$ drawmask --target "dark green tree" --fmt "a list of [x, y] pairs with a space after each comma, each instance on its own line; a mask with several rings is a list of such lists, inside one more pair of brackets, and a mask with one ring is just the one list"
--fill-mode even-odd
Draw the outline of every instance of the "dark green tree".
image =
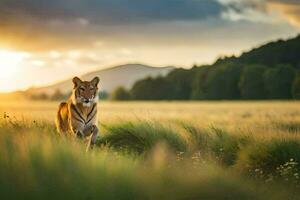
[[173, 92], [173, 88], [172, 85], [166, 78], [162, 77], [152, 78], [153, 77], [148, 77], [148, 78], [138, 81], [134, 84], [130, 91], [132, 98], [136, 100], [165, 100], [172, 99]]
[[217, 100], [226, 99], [238, 99], [240, 98], [240, 94], [238, 86], [238, 83], [240, 79], [240, 77], [242, 66], [231, 63], [212, 67], [208, 74], [206, 81], [205, 86], [207, 89], [207, 99]]
[[264, 75], [264, 80], [265, 86], [267, 93], [268, 98], [271, 99], [291, 99], [292, 97], [292, 85], [294, 80], [295, 74], [295, 69], [288, 65], [279, 65], [274, 68], [267, 69]]
[[245, 66], [242, 72], [240, 80], [239, 85], [241, 96], [242, 99], [262, 99], [266, 98], [266, 93], [264, 83], [264, 73], [267, 68], [267, 67], [260, 65], [248, 65], [246, 66]]
[[294, 99], [300, 99], [300, 75], [298, 75], [295, 79], [293, 83], [292, 90], [292, 94]]
[[192, 72], [192, 70], [182, 69], [175, 69], [168, 74], [166, 78], [168, 82], [172, 84], [173, 89], [172, 92], [174, 93], [170, 94], [170, 97], [175, 100], [187, 100], [189, 99], [191, 95], [192, 85], [194, 75]]
[[196, 70], [194, 70], [195, 75], [193, 80], [191, 96], [191, 99], [198, 100], [203, 100], [207, 98], [207, 92], [206, 81], [207, 77], [210, 67], [206, 66], [201, 66], [203, 67], [200, 67]]
[[118, 87], [112, 94], [112, 99], [114, 100], [118, 100], [122, 101], [129, 100], [131, 99], [131, 95], [130, 95], [129, 91], [128, 91], [123, 87]]

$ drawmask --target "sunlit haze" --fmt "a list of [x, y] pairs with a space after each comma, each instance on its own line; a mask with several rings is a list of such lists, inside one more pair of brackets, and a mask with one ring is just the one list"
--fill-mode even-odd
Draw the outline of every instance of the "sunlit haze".
[[142, 63], [157, 67], [170, 66], [189, 68], [194, 64], [209, 64], [214, 62], [218, 57], [226, 55], [238, 55], [257, 46], [273, 40], [282, 39], [293, 37], [300, 33], [300, 2], [296, 0], [187, 0], [161, 0], [157, 1], [137, 0], [128, 1], [118, 0], [113, 2], [101, 0], [92, 1], [90, 0], [84, 1], [58, 0], [40, 2], [36, 0], [25, 0], [21, 1], [0, 1], [0, 24], [1, 28], [0, 37], [0, 92], [20, 90], [35, 86], [47, 85], [73, 76], [83, 74], [90, 71], [127, 63]]

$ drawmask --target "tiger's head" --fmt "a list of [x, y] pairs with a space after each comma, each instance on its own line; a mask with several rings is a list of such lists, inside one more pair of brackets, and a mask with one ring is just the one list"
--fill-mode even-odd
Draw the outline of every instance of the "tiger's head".
[[74, 104], [81, 104], [86, 107], [88, 107], [92, 105], [98, 101], [98, 84], [100, 80], [98, 77], [93, 78], [91, 81], [83, 81], [79, 78], [78, 77], [74, 77], [73, 80], [72, 79], [74, 85], [73, 90], [72, 99]]

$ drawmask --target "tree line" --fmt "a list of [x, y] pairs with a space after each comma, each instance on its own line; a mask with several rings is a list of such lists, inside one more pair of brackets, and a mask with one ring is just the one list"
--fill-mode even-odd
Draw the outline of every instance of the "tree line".
[[[217, 63], [211, 66], [195, 66], [190, 69], [173, 69], [167, 76], [149, 77], [138, 81], [129, 89], [125, 89], [124, 87], [120, 87], [110, 94], [104, 91], [99, 92], [99, 99], [126, 100], [238, 100], [243, 99], [247, 100], [280, 99], [300, 99], [300, 75], [299, 70], [292, 65], [288, 64], [281, 64], [273, 66], [268, 66], [260, 64], [246, 64], [231, 62], [226, 63]], [[65, 94], [57, 90], [52, 94], [41, 93], [39, 94], [26, 94], [27, 98], [34, 100], [47, 100], [60, 101], [69, 98], [70, 93]]]
[[165, 77], [150, 77], [137, 81], [129, 91], [122, 87], [116, 89], [111, 97], [116, 100], [224, 100], [253, 99], [296, 99], [300, 98], [300, 77], [296, 69], [289, 65], [277, 65], [274, 67], [270, 67], [262, 65], [245, 65], [233, 63], [211, 66], [195, 66], [191, 69], [176, 69], [172, 71]]
[[176, 69], [172, 71], [165, 77], [150, 77], [137, 81], [130, 90], [120, 87], [113, 92], [112, 98], [118, 100], [213, 100], [263, 99], [300, 99], [300, 77], [299, 73], [300, 67], [300, 35], [294, 38], [286, 40], [280, 40], [268, 43], [244, 53], [238, 57], [233, 56], [229, 57], [219, 58], [213, 65], [199, 66], [195, 66], [191, 69]]

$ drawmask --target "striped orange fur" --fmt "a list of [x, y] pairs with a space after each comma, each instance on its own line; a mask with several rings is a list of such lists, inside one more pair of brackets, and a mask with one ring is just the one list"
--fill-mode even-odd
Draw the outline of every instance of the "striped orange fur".
[[81, 81], [78, 77], [74, 77], [72, 81], [74, 85], [73, 89], [72, 94], [68, 101], [60, 104], [57, 114], [56, 121], [56, 125], [59, 132], [65, 134], [69, 133], [74, 136], [82, 138], [90, 137], [88, 148], [92, 148], [96, 141], [97, 136], [99, 131], [97, 124], [97, 113], [98, 91], [98, 84], [100, 80], [97, 76], [92, 81]]

